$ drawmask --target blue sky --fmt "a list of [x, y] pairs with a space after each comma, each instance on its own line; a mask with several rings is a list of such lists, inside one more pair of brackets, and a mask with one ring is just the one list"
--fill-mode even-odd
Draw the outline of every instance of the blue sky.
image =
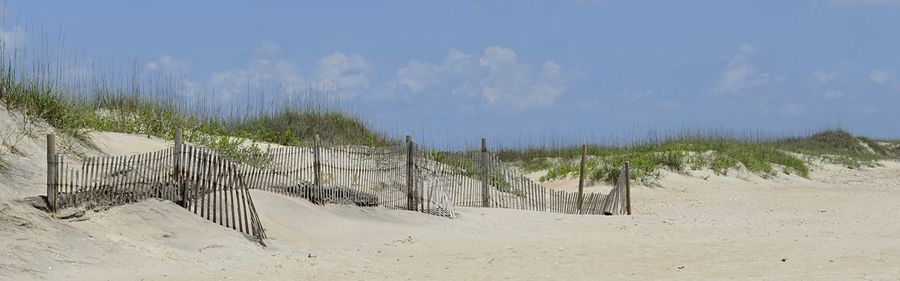
[[[315, 88], [331, 94], [385, 130], [399, 134], [409, 132], [436, 140], [469, 141], [485, 136], [509, 142], [553, 138], [574, 140], [625, 138], [686, 128], [777, 133], [803, 133], [837, 125], [874, 137], [900, 137], [900, 0], [696, 1], [308, 1], [40, 1], [8, 0], [3, 35], [20, 33], [15, 24], [65, 31], [65, 51], [104, 61], [126, 61], [137, 57], [143, 71], [173, 73], [185, 77], [185, 82], [210, 88], [203, 98], [229, 102], [254, 93], [242, 92], [251, 83], [275, 84], [287, 89]], [[34, 33], [25, 31], [24, 44], [34, 41]]]

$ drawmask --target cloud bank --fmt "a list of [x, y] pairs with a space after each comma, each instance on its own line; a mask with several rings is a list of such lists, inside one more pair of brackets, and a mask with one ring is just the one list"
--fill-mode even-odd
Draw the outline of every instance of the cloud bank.
[[440, 62], [411, 61], [405, 66], [398, 70], [390, 88], [394, 93], [410, 96], [428, 95], [432, 96], [451, 95], [491, 107], [510, 107], [514, 109], [524, 109], [552, 105], [566, 92], [568, 79], [561, 66], [553, 60], [548, 60], [538, 66], [532, 66], [519, 60], [514, 50], [499, 46], [487, 47], [480, 55], [471, 55], [452, 48]]

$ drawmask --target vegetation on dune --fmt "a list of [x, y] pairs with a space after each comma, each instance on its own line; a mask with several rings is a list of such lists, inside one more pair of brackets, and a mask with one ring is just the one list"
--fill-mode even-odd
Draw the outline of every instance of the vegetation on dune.
[[[177, 94], [170, 93], [161, 95], [152, 94], [124, 87], [108, 87], [102, 84], [92, 85], [92, 95], [77, 93], [43, 76], [23, 77], [14, 73], [13, 65], [3, 62], [0, 71], [0, 102], [8, 109], [17, 110], [31, 122], [43, 121], [65, 135], [73, 137], [91, 145], [86, 133], [92, 130], [140, 134], [173, 140], [175, 128], [184, 128], [186, 141], [208, 146], [233, 159], [252, 162], [260, 161], [263, 153], [255, 142], [266, 142], [287, 145], [309, 144], [318, 133], [326, 144], [356, 144], [374, 146], [389, 144], [393, 141], [384, 135], [369, 129], [361, 119], [342, 111], [322, 106], [283, 106], [260, 113], [245, 113], [239, 116], [205, 113], [202, 108], [189, 108], [176, 106]], [[251, 112], [245, 107], [243, 112]]]
[[842, 156], [857, 160], [871, 160], [878, 159], [888, 154], [888, 151], [881, 145], [865, 137], [856, 137], [848, 132], [841, 130], [836, 130], [817, 133], [805, 138], [800, 138], [788, 139], [777, 143], [786, 150], [811, 155], [829, 155]]
[[[900, 157], [900, 149], [863, 137], [856, 137], [843, 130], [828, 130], [805, 137], [797, 137], [772, 140], [747, 140], [714, 136], [698, 136], [682, 137], [651, 143], [643, 143], [625, 147], [607, 146], [589, 146], [586, 167], [588, 178], [592, 181], [615, 182], [624, 161], [629, 159], [631, 170], [630, 176], [633, 180], [646, 181], [657, 179], [663, 169], [679, 172], [689, 170], [709, 169], [717, 174], [725, 175], [731, 170], [743, 168], [764, 177], [772, 176], [779, 172], [787, 174], [793, 173], [806, 177], [810, 171], [811, 156], [852, 168], [875, 165], [876, 160]], [[577, 146], [559, 149], [537, 148], [500, 151], [499, 155], [502, 160], [517, 162], [526, 171], [549, 171], [540, 180], [548, 180], [577, 175], [581, 149]]]
[[287, 109], [272, 116], [268, 115], [256, 116], [251, 118], [227, 121], [224, 127], [228, 130], [224, 134], [235, 135], [250, 139], [255, 139], [287, 145], [294, 145], [309, 144], [317, 133], [322, 141], [331, 144], [353, 144], [371, 146], [382, 146], [396, 143], [383, 135], [376, 133], [369, 129], [365, 123], [357, 117], [338, 111], [326, 111]]
[[890, 140], [886, 141], [878, 141], [878, 143], [883, 144], [892, 154], [896, 155], [900, 155], [900, 140]]
[[[261, 91], [258, 100], [244, 103], [229, 114], [221, 114], [213, 101], [201, 101], [199, 106], [186, 101], [181, 89], [168, 79], [143, 80], [138, 73], [131, 79], [110, 79], [92, 72], [87, 82], [80, 78], [59, 78], [49, 73], [62, 73], [37, 59], [6, 54], [0, 48], [0, 102], [8, 109], [18, 110], [30, 122], [46, 122], [60, 132], [90, 145], [86, 132], [93, 130], [140, 134], [173, 140], [175, 128], [184, 128], [186, 141], [210, 147], [235, 160], [253, 164], [266, 161], [266, 155], [257, 142], [265, 142], [286, 145], [308, 145], [318, 134], [326, 144], [352, 144], [372, 146], [392, 145], [399, 142], [370, 129], [363, 120], [343, 111], [311, 103], [301, 104], [267, 101]], [[766, 177], [779, 172], [807, 176], [810, 171], [808, 155], [854, 168], [873, 164], [875, 160], [900, 157], [900, 141], [875, 140], [863, 137], [856, 137], [843, 130], [831, 130], [808, 136], [773, 140], [750, 140], [712, 135], [686, 136], [622, 147], [593, 145], [588, 147], [587, 177], [592, 181], [614, 182], [624, 161], [631, 161], [631, 179], [646, 181], [658, 178], [662, 169], [677, 171], [707, 169], [722, 175], [741, 167]], [[501, 160], [515, 163], [526, 171], [548, 170], [542, 181], [577, 175], [580, 147], [534, 148], [501, 150], [497, 153]], [[472, 160], [458, 161], [435, 154], [435, 160], [449, 163], [465, 171], [471, 176], [480, 178], [480, 171]], [[0, 158], [9, 153], [1, 150]]]
[[[91, 130], [130, 133], [173, 139], [175, 128], [184, 128], [186, 140], [210, 147], [235, 160], [250, 163], [261, 163], [267, 158], [257, 142], [266, 142], [287, 145], [308, 145], [318, 133], [326, 144], [352, 144], [372, 146], [390, 145], [398, 142], [368, 128], [366, 123], [351, 114], [319, 106], [283, 106], [255, 113], [245, 107], [241, 116], [205, 113], [203, 109], [176, 106], [177, 94], [170, 92], [160, 95], [149, 94], [138, 87], [109, 87], [101, 83], [92, 85], [92, 95], [74, 93], [60, 83], [52, 83], [42, 76], [24, 77], [15, 73], [12, 65], [4, 62], [0, 71], [0, 101], [9, 109], [16, 109], [29, 119], [42, 120], [63, 133], [89, 143], [85, 133]], [[765, 177], [780, 172], [807, 176], [810, 171], [808, 155], [854, 168], [873, 165], [875, 160], [900, 157], [900, 142], [876, 140], [854, 136], [844, 130], [830, 130], [808, 136], [770, 140], [749, 140], [711, 135], [678, 137], [656, 142], [646, 142], [624, 147], [592, 145], [588, 147], [587, 177], [592, 181], [614, 182], [624, 161], [630, 160], [632, 180], [647, 181], [658, 178], [662, 169], [677, 171], [708, 169], [720, 175], [741, 167]], [[503, 150], [498, 152], [499, 159], [516, 163], [525, 171], [549, 170], [542, 180], [547, 180], [577, 175], [580, 147], [536, 148]], [[476, 177], [480, 172], [469, 164], [459, 166]]]

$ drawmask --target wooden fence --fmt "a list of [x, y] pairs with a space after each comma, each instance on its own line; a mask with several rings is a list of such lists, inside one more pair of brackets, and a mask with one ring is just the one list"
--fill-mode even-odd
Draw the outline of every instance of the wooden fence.
[[179, 130], [174, 146], [160, 151], [124, 156], [91, 157], [77, 161], [56, 153], [53, 135], [48, 135], [47, 201], [49, 210], [84, 205], [89, 208], [124, 204], [154, 198], [173, 201], [190, 211], [220, 225], [245, 233], [264, 245], [265, 231], [261, 224], [249, 191], [255, 189], [307, 199], [317, 204], [335, 203], [409, 210], [449, 217], [456, 216], [455, 207], [476, 207], [503, 208], [571, 214], [589, 214], [622, 215], [631, 213], [627, 161], [609, 194], [559, 191], [543, 187], [501, 161], [488, 149], [483, 139], [481, 149], [458, 152], [443, 152], [419, 148], [408, 136], [404, 144], [380, 148], [357, 146], [322, 145], [317, 139], [311, 147], [285, 147], [269, 148], [258, 160], [245, 163], [236, 163], [208, 148], [183, 144]]
[[[88, 208], [115, 206], [155, 198], [176, 202], [195, 214], [226, 227], [245, 233], [264, 245], [265, 234], [261, 225], [240, 166], [206, 149], [187, 145], [182, 147], [177, 146], [154, 152], [123, 156], [91, 157], [78, 161], [71, 161], [63, 154], [51, 153], [48, 159], [48, 208], [52, 213], [61, 208], [84, 205]], [[52, 135], [48, 140], [48, 152], [54, 152]]]
[[209, 149], [186, 145], [180, 153], [181, 157], [175, 166], [175, 194], [182, 194], [180, 203], [184, 207], [195, 214], [226, 227], [248, 234], [255, 238], [264, 246], [263, 240], [266, 236], [252, 199], [249, 193], [249, 186], [242, 167], [215, 153]]
[[617, 183], [608, 194], [594, 193], [584, 194], [581, 188], [576, 193], [547, 188], [529, 179], [516, 168], [508, 165], [487, 149], [486, 141], [482, 140], [481, 150], [474, 149], [458, 152], [446, 152], [436, 151], [424, 152], [418, 155], [419, 162], [430, 164], [417, 166], [421, 170], [431, 172], [432, 175], [424, 178], [446, 187], [447, 193], [455, 206], [472, 207], [503, 208], [571, 214], [588, 214], [623, 215], [630, 214], [628, 197], [624, 195], [630, 188], [627, 161], [621, 170]]
[[262, 164], [244, 169], [245, 176], [250, 179], [252, 188], [308, 199], [317, 204], [332, 203], [362, 206], [382, 206], [386, 208], [410, 210], [451, 217], [455, 216], [452, 202], [433, 195], [440, 193], [439, 186], [425, 186], [419, 178], [423, 175], [423, 171], [417, 168], [416, 158], [410, 156], [416, 145], [412, 142], [402, 145], [379, 148], [356, 146], [336, 146], [320, 145], [318, 141], [311, 147], [289, 147], [269, 148], [265, 154], [267, 158]]

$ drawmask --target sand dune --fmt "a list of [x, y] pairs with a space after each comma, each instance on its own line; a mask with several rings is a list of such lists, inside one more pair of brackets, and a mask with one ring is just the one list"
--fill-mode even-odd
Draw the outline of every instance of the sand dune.
[[[815, 168], [809, 179], [789, 175], [767, 180], [751, 176], [714, 176], [701, 171], [691, 175], [667, 173], [656, 187], [636, 186], [633, 191], [635, 215], [614, 217], [568, 215], [498, 209], [459, 208], [459, 218], [452, 219], [413, 212], [337, 205], [317, 206], [305, 200], [259, 191], [251, 192], [269, 239], [265, 249], [240, 233], [201, 219], [170, 202], [151, 200], [89, 213], [74, 220], [53, 219], [21, 199], [42, 192], [42, 179], [10, 176], [0, 187], [18, 192], [0, 198], [0, 280], [365, 280], [474, 280], [497, 279], [532, 280], [690, 280], [703, 279], [838, 280], [859, 279], [892, 280], [900, 275], [900, 224], [900, 162], [882, 162], [882, 167], [853, 170], [825, 164]], [[166, 147], [163, 141], [135, 136], [100, 133], [97, 140], [99, 148], [117, 153], [133, 153]], [[40, 157], [21, 157], [19, 161], [33, 161], [41, 161]], [[571, 188], [572, 182], [554, 182], [564, 188]]]

